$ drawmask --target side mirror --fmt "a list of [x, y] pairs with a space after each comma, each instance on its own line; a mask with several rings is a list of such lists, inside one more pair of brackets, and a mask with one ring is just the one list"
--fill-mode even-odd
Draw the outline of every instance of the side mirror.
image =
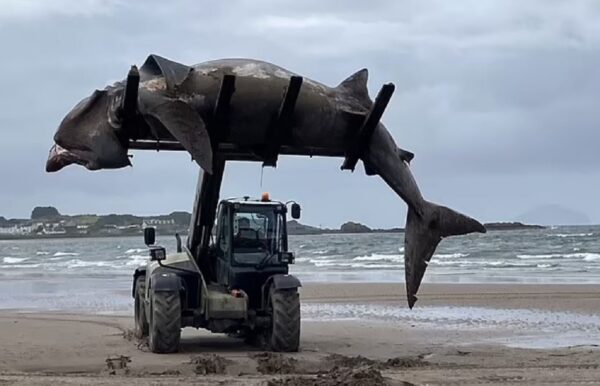
[[155, 228], [151, 227], [148, 227], [144, 229], [144, 241], [147, 246], [154, 245], [155, 241]]
[[295, 203], [293, 203], [291, 207], [291, 215], [293, 219], [300, 219], [301, 215], [301, 208], [299, 204]]

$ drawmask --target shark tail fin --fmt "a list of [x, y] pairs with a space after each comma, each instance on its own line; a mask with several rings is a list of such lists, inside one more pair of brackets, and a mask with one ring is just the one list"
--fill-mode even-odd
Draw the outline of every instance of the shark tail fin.
[[348, 93], [359, 101], [364, 107], [369, 108], [373, 103], [369, 96], [367, 85], [368, 79], [368, 71], [365, 67], [350, 76], [340, 83], [337, 88]]
[[416, 295], [429, 262], [438, 244], [445, 236], [462, 235], [474, 232], [486, 233], [485, 227], [476, 220], [448, 208], [424, 201], [420, 215], [410, 207], [408, 211], [405, 233], [405, 278], [408, 304], [411, 310], [417, 300]]

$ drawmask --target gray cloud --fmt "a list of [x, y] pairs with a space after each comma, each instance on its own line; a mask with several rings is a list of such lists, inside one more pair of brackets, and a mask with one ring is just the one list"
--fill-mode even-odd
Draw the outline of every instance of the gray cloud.
[[[118, 212], [151, 213], [191, 208], [197, 170], [185, 154], [135, 153], [133, 169], [93, 173], [74, 167], [50, 176], [42, 171], [54, 130], [64, 115], [81, 98], [125, 76], [129, 64], [140, 63], [152, 52], [189, 64], [222, 57], [254, 57], [270, 61], [333, 86], [361, 67], [370, 68], [370, 89], [373, 96], [383, 82], [393, 81], [398, 87], [383, 120], [401, 146], [417, 153], [412, 168], [426, 197], [488, 220], [509, 220], [540, 204], [558, 204], [587, 213], [593, 222], [600, 222], [600, 210], [595, 203], [600, 168], [599, 93], [600, 4], [594, 1], [399, 1], [245, 1], [213, 2], [177, 1], [104, 1], [100, 0], [47, 2], [30, 0], [4, 2], [0, 15], [0, 43], [4, 60], [0, 64], [0, 127], [3, 134], [0, 144], [0, 215], [26, 217], [34, 204], [55, 204], [66, 212]], [[349, 218], [364, 221], [373, 226], [396, 226], [404, 223], [405, 205], [378, 178], [339, 172], [340, 160], [284, 158], [278, 170], [265, 169], [260, 187], [260, 164], [232, 164], [225, 179], [224, 196], [258, 194], [265, 188], [278, 197], [299, 199], [305, 205], [305, 221], [331, 226]]]

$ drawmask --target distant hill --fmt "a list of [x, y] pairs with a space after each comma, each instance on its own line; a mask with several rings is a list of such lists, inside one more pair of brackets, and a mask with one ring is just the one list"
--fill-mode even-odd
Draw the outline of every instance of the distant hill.
[[495, 222], [491, 223], [485, 223], [484, 225], [487, 230], [506, 230], [527, 229], [543, 229], [546, 227], [539, 225], [532, 225], [524, 224], [520, 222]]
[[584, 213], [558, 205], [542, 205], [526, 212], [517, 217], [516, 220], [520, 222], [547, 225], [585, 225], [590, 224], [590, 218]]
[[327, 231], [316, 227], [305, 225], [300, 223], [296, 220], [292, 220], [287, 222], [287, 230], [288, 234], [293, 235], [302, 235], [321, 234]]
[[[7, 219], [0, 216], [0, 238], [94, 237], [99, 236], [125, 236], [142, 235], [144, 227], [152, 226], [156, 228], [158, 234], [169, 235], [176, 233], [184, 235], [188, 233], [191, 216], [190, 212], [180, 211], [173, 212], [167, 215], [149, 216], [139, 216], [128, 214], [120, 214], [98, 215], [93, 214], [71, 215], [62, 215], [55, 207], [36, 207], [32, 212], [32, 219]], [[307, 235], [353, 233], [392, 233], [403, 232], [403, 228], [379, 229], [373, 229], [361, 223], [350, 221], [346, 222], [336, 229], [321, 228], [303, 224], [294, 219], [287, 222], [288, 235]], [[508, 223], [490, 223], [484, 224], [488, 230], [505, 230], [535, 228], [544, 228], [538, 225], [527, 225], [520, 222], [512, 222]]]
[[31, 215], [31, 219], [33, 220], [46, 219], [53, 218], [57, 218], [61, 216], [58, 210], [51, 206], [47, 206], [49, 207], [35, 207], [32, 212]]

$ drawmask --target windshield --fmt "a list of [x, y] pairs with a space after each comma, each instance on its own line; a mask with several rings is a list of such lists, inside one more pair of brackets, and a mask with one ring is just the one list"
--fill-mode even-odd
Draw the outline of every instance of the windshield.
[[253, 207], [243, 207], [236, 210], [233, 214], [233, 255], [235, 262], [243, 264], [258, 264], [268, 255], [275, 254], [282, 250], [283, 224], [283, 215], [276, 212], [274, 206], [257, 206]]

